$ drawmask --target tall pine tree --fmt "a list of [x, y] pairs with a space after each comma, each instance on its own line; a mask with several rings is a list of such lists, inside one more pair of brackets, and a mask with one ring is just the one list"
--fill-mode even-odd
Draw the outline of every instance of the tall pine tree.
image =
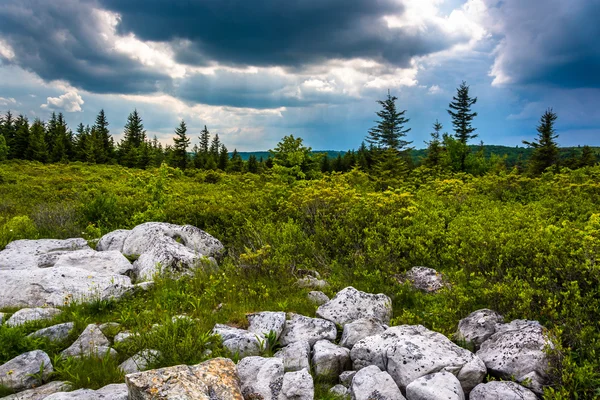
[[173, 140], [174, 141], [173, 152], [171, 159], [173, 167], [177, 167], [183, 170], [186, 169], [188, 162], [187, 148], [188, 148], [190, 144], [190, 140], [187, 136], [187, 127], [183, 119], [180, 124], [175, 131], [175, 136]]
[[42, 162], [46, 162], [48, 158], [48, 150], [45, 138], [46, 135], [44, 123], [38, 118], [36, 118], [30, 128], [29, 141], [27, 150], [26, 154], [26, 158], [30, 160]]
[[558, 166], [559, 156], [559, 152], [557, 144], [555, 140], [558, 136], [555, 131], [554, 125], [558, 115], [549, 107], [542, 116], [539, 124], [537, 128], [538, 136], [536, 141], [531, 142], [523, 141], [523, 143], [533, 148], [534, 150], [529, 160], [528, 165], [529, 170], [535, 175], [539, 175], [551, 166]]
[[97, 144], [99, 144], [99, 147], [97, 151], [97, 158], [96, 162], [101, 163], [107, 163], [111, 161], [114, 157], [114, 141], [112, 137], [108, 128], [109, 123], [108, 122], [104, 110], [101, 110], [97, 116], [95, 123], [93, 127], [95, 131], [97, 139]]
[[472, 127], [473, 120], [478, 114], [471, 111], [471, 107], [477, 102], [477, 98], [472, 98], [469, 93], [469, 87], [464, 80], [457, 89], [457, 95], [453, 96], [453, 100], [449, 105], [448, 114], [451, 116], [456, 138], [461, 145], [461, 150], [458, 155], [461, 170], [464, 171], [466, 159], [469, 152], [468, 141], [479, 136], [473, 132], [477, 129]]

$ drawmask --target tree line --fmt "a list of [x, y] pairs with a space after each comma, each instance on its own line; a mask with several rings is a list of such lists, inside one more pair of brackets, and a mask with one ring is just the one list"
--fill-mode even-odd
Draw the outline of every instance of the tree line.
[[[217, 134], [211, 134], [206, 126], [199, 134], [197, 144], [190, 148], [192, 140], [184, 120], [174, 130], [173, 144], [163, 146], [156, 137], [148, 138], [140, 115], [136, 109], [130, 113], [123, 130], [123, 139], [117, 144], [110, 133], [106, 113], [101, 109], [92, 126], [79, 124], [74, 133], [67, 125], [62, 113], [53, 113], [47, 123], [37, 118], [31, 123], [23, 114], [15, 117], [10, 111], [0, 118], [0, 159], [19, 159], [51, 163], [75, 161], [104, 164], [117, 163], [128, 167], [141, 168], [155, 167], [165, 163], [183, 170], [192, 168], [199, 169], [257, 173], [274, 167], [297, 179], [309, 179], [319, 173], [336, 172], [347, 172], [354, 168], [359, 168], [383, 179], [399, 179], [420, 164], [431, 168], [481, 174], [493, 169], [506, 168], [506, 158], [495, 154], [485, 158], [482, 141], [475, 152], [470, 141], [478, 137], [473, 123], [478, 114], [471, 109], [477, 102], [477, 97], [472, 97], [466, 81], [461, 83], [446, 110], [452, 121], [453, 134], [446, 133], [442, 124], [435, 120], [424, 158], [416, 164], [410, 154], [414, 150], [407, 138], [410, 131], [407, 110], [399, 110], [396, 104], [398, 99], [389, 92], [386, 99], [377, 101], [381, 108], [376, 114], [378, 119], [357, 150], [350, 150], [331, 159], [327, 154], [313, 153], [311, 148], [304, 146], [302, 139], [292, 135], [284, 137], [266, 159], [252, 155], [245, 162], [235, 149], [231, 154]], [[531, 158], [520, 168], [536, 176], [550, 168], [568, 167], [575, 168], [596, 164], [597, 156], [589, 146], [584, 146], [580, 155], [572, 154], [564, 160], [560, 159], [555, 124], [558, 115], [549, 108], [542, 116], [537, 127], [538, 136], [532, 141], [524, 141], [532, 150]]]

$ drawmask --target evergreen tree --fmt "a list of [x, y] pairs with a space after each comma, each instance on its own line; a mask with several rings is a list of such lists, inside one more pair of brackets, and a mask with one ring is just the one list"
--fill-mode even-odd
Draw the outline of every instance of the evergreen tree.
[[146, 132], [143, 125], [142, 119], [136, 109], [131, 113], [129, 115], [126, 124], [124, 128], [124, 141], [129, 143], [135, 148], [140, 148], [146, 139]]
[[231, 157], [229, 165], [229, 171], [236, 172], [241, 172], [243, 171], [244, 163], [242, 158], [237, 151], [237, 149], [234, 149], [234, 150]]
[[477, 116], [477, 112], [471, 112], [471, 107], [477, 102], [477, 98], [472, 98], [469, 93], [469, 87], [464, 80], [457, 89], [457, 94], [453, 97], [453, 101], [449, 104], [449, 108], [447, 111], [451, 117], [456, 137], [462, 146], [459, 156], [460, 166], [461, 170], [464, 171], [466, 158], [469, 152], [468, 141], [477, 137], [477, 134], [472, 133], [477, 129], [472, 127], [472, 120]]
[[48, 135], [52, 142], [52, 149], [50, 155], [50, 162], [68, 162], [72, 155], [73, 145], [73, 136], [64, 119], [64, 115], [60, 112], [57, 117], [54, 112], [49, 125]]
[[83, 123], [79, 123], [76, 129], [76, 133], [74, 139], [74, 148], [75, 160], [80, 161], [87, 161], [87, 153], [89, 137], [89, 129], [86, 129]]
[[523, 143], [535, 149], [534, 150], [529, 161], [528, 166], [531, 172], [537, 175], [542, 173], [548, 168], [552, 166], [558, 166], [559, 152], [557, 144], [555, 140], [558, 136], [555, 131], [554, 124], [557, 119], [557, 115], [550, 107], [542, 116], [539, 124], [537, 128], [538, 136], [536, 141], [531, 142], [523, 141]]
[[164, 160], [165, 156], [162, 145], [158, 140], [155, 134], [150, 144], [150, 150], [151, 156], [150, 165], [156, 167], [160, 167]]
[[229, 163], [229, 158], [228, 151], [225, 145], [221, 144], [220, 151], [218, 158], [218, 162], [217, 165], [220, 170], [225, 171], [226, 171]]
[[332, 167], [330, 161], [329, 162], [329, 157], [327, 153], [324, 153], [321, 159], [320, 166], [322, 174], [323, 173], [327, 173], [332, 171]]
[[431, 140], [428, 142], [424, 142], [428, 145], [427, 152], [427, 158], [425, 159], [425, 163], [428, 167], [432, 167], [440, 165], [442, 157], [442, 153], [444, 150], [441, 140], [441, 136], [440, 136], [443, 126], [437, 119], [433, 126], [434, 132], [431, 133]]
[[218, 134], [216, 134], [213, 139], [211, 143], [209, 152], [215, 160], [218, 160], [219, 155], [221, 147], [221, 143]]
[[580, 162], [580, 167], [594, 166], [597, 162], [597, 157], [592, 150], [590, 146], [585, 145], [583, 147]]
[[137, 164], [136, 166], [139, 168], [144, 169], [148, 168], [151, 164], [152, 158], [151, 148], [152, 144], [145, 139], [140, 146], [138, 151]]
[[208, 154], [209, 150], [210, 142], [210, 133], [205, 125], [203, 130], [201, 131], [200, 138], [200, 142], [199, 151], [204, 154]]
[[250, 173], [254, 173], [254, 174], [258, 173], [259, 169], [259, 164], [255, 155], [250, 155], [247, 164], [247, 171]]
[[4, 136], [5, 135], [0, 135], [0, 161], [3, 161], [7, 159], [8, 157], [9, 149], [7, 143], [6, 145], [6, 140]]
[[377, 125], [369, 130], [366, 140], [373, 145], [383, 150], [393, 149], [399, 152], [405, 150], [406, 146], [412, 143], [403, 139], [410, 130], [410, 128], [404, 129], [404, 125], [410, 121], [404, 117], [406, 110], [401, 111], [397, 111], [396, 104], [397, 97], [391, 95], [388, 90], [388, 96], [386, 100], [378, 100], [377, 102], [382, 106], [382, 110], [376, 113], [380, 120], [376, 121]]
[[172, 160], [172, 166], [177, 167], [183, 170], [186, 169], [188, 162], [187, 148], [188, 148], [190, 144], [190, 140], [187, 136], [187, 127], [183, 119], [179, 125], [180, 126], [176, 128], [175, 133]]
[[11, 158], [12, 154], [11, 147], [14, 146], [15, 136], [16, 131], [15, 128], [15, 121], [11, 112], [9, 110], [0, 122], [0, 132], [4, 138], [6, 147], [4, 151], [7, 151], [6, 155], [6, 159]]
[[96, 161], [99, 163], [107, 163], [114, 158], [114, 141], [112, 137], [108, 128], [109, 123], [108, 122], [104, 110], [101, 110], [96, 118], [95, 123], [93, 127], [96, 134], [98, 147]]
[[343, 159], [340, 153], [338, 153], [338, 154], [334, 161], [333, 162], [332, 167], [333, 171], [340, 172], [344, 172], [344, 164]]
[[47, 145], [45, 139], [45, 135], [46, 135], [44, 123], [38, 118], [36, 118], [30, 128], [29, 140], [28, 147], [26, 153], [26, 158], [30, 160], [42, 162], [46, 162], [48, 158], [48, 152]]
[[26, 159], [26, 152], [29, 145], [29, 123], [26, 117], [20, 114], [15, 123], [15, 134], [12, 146], [11, 147], [11, 158], [22, 159]]
[[[149, 162], [149, 152], [147, 146], [144, 145], [146, 141], [146, 132], [144, 128], [142, 120], [136, 109], [133, 112], [129, 114], [124, 130], [124, 137], [119, 146], [120, 163], [128, 167], [138, 167], [145, 168], [148, 164], [145, 162]], [[144, 151], [144, 156], [140, 153]], [[146, 147], [145, 150], [141, 147]], [[143, 160], [140, 159], [141, 156]]]

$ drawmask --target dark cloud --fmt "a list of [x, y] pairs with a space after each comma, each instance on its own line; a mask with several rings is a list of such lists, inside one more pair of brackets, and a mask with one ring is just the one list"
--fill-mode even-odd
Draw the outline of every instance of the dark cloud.
[[600, 2], [596, 0], [527, 0], [487, 0], [491, 20], [490, 24], [503, 42], [498, 49], [496, 64], [493, 71], [496, 76], [507, 76], [510, 82], [525, 84], [534, 84], [576, 88], [589, 87], [600, 87], [600, 47], [597, 42], [600, 35]]
[[110, 48], [102, 37], [104, 28], [90, 3], [84, 1], [68, 0], [3, 0], [0, 4], [0, 35], [13, 49], [15, 58], [3, 62], [15, 64], [38, 75], [45, 80], [65, 80], [73, 86], [100, 93], [140, 93], [153, 92], [167, 84], [167, 76], [152, 71]]
[[462, 38], [446, 35], [436, 26], [428, 26], [418, 33], [397, 28], [389, 29], [382, 17], [388, 15], [399, 15], [404, 11], [400, 1], [394, 0], [269, 0], [258, 1], [238, 0], [175, 0], [171, 1], [149, 0], [99, 0], [104, 7], [119, 13], [122, 17], [119, 26], [120, 33], [135, 33], [139, 38], [156, 41], [172, 41], [178, 43], [178, 61], [201, 65], [210, 59], [226, 64], [265, 66], [279, 65], [295, 67], [334, 58], [348, 59], [360, 57], [378, 60], [405, 67], [413, 56], [426, 54], [444, 49]]

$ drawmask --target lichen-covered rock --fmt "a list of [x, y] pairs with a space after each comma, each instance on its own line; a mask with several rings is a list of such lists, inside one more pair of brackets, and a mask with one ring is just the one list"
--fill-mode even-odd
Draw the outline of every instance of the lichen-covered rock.
[[37, 307], [35, 308], [26, 308], [19, 310], [12, 315], [7, 321], [7, 325], [12, 327], [24, 324], [30, 322], [44, 320], [49, 320], [53, 318], [61, 312], [59, 309], [50, 307]]
[[70, 332], [74, 326], [73, 322], [64, 323], [55, 325], [35, 331], [27, 336], [34, 337], [44, 337], [52, 341], [62, 341], [68, 338]]
[[473, 387], [482, 382], [486, 372], [486, 368], [482, 360], [470, 352], [456, 345], [443, 335], [439, 333], [431, 331], [420, 325], [413, 326], [405, 325], [388, 328], [383, 334], [368, 337], [355, 344], [351, 351], [354, 370], [358, 370], [366, 366], [375, 365], [389, 373], [403, 391], [409, 383], [423, 376], [437, 372], [446, 371], [453, 373], [461, 383], [464, 392], [468, 393]]
[[[39, 386], [53, 371], [53, 367], [49, 356], [44, 352], [40, 350], [35, 350], [20, 355], [12, 359], [0, 366], [0, 383], [4, 386], [17, 392]], [[40, 375], [40, 370], [43, 373]]]
[[97, 325], [93, 324], [89, 324], [76, 341], [69, 347], [61, 352], [61, 356], [64, 358], [69, 357], [94, 356], [101, 358], [108, 352], [113, 356], [117, 354], [115, 350], [110, 348], [110, 341], [106, 338]]
[[126, 375], [126, 383], [129, 390], [129, 400], [136, 400], [196, 399], [201, 400], [243, 400], [240, 387], [240, 383], [235, 365], [230, 359], [216, 358], [194, 366], [181, 365]]
[[4, 400], [40, 400], [48, 398], [51, 395], [58, 392], [62, 392], [67, 390], [71, 387], [67, 382], [61, 381], [54, 381], [43, 385], [1, 398]]
[[537, 396], [530, 390], [514, 382], [508, 381], [491, 381], [484, 384], [483, 383], [476, 386], [471, 392], [469, 398], [471, 400], [495, 400], [499, 399], [506, 400], [537, 400]]
[[286, 321], [284, 329], [280, 339], [281, 345], [285, 346], [295, 342], [304, 340], [309, 342], [311, 346], [319, 340], [328, 340], [332, 341], [336, 339], [337, 333], [337, 329], [334, 323], [320, 318], [312, 318], [296, 314], [292, 314], [291, 318]]
[[64, 267], [58, 268], [50, 268], [15, 271], [7, 270], [0, 270], [0, 282], [3, 282], [3, 292], [0, 298], [0, 308], [7, 307], [41, 307], [46, 305], [51, 306], [63, 306], [73, 301], [107, 300], [118, 298], [132, 289], [130, 277], [116, 274], [106, 274], [94, 272], [79, 268]]
[[262, 339], [272, 331], [275, 332], [276, 338], [279, 338], [283, 330], [286, 320], [286, 316], [284, 312], [262, 312], [246, 315], [249, 322], [248, 331], [256, 335]]
[[401, 282], [409, 281], [415, 288], [431, 294], [441, 289], [446, 285], [441, 274], [434, 269], [421, 266], [417, 266], [412, 268], [404, 274], [399, 276], [398, 279]]
[[308, 300], [318, 305], [321, 305], [326, 303], [330, 300], [328, 296], [324, 293], [321, 291], [312, 291], [307, 294]]
[[454, 375], [448, 372], [445, 371], [427, 375], [417, 379], [409, 384], [406, 389], [406, 396], [407, 400], [465, 400], [465, 396], [460, 383]]
[[336, 294], [333, 299], [319, 307], [316, 312], [317, 317], [322, 318], [343, 326], [358, 319], [371, 317], [379, 319], [383, 324], [389, 324], [392, 314], [392, 303], [390, 298], [383, 294], [371, 294], [360, 291], [352, 287], [347, 287]]
[[338, 384], [330, 388], [329, 392], [338, 397], [344, 398], [345, 399], [349, 399], [350, 397], [350, 393], [349, 389], [345, 386], [341, 384]]
[[507, 324], [499, 325], [493, 335], [483, 343], [477, 354], [484, 362], [490, 374], [505, 379], [514, 379], [518, 382], [529, 382], [528, 387], [540, 395], [543, 391], [543, 386], [548, 383], [549, 360], [545, 350], [554, 346], [545, 333], [545, 329], [536, 321], [516, 320]]
[[353, 400], [406, 400], [397, 385], [390, 375], [386, 372], [381, 370], [376, 365], [371, 365], [359, 370], [353, 378], [351, 386], [351, 394]]
[[344, 386], [349, 388], [351, 386], [352, 380], [355, 375], [357, 371], [345, 371], [340, 374], [339, 379], [340, 383]]
[[284, 377], [284, 369], [282, 361], [278, 358], [246, 357], [239, 362], [237, 366], [238, 375], [240, 380], [242, 393], [245, 399], [278, 400], [282, 389]]
[[307, 369], [310, 370], [310, 356], [311, 348], [309, 342], [304, 340], [300, 340], [284, 347], [275, 354], [274, 357], [282, 359], [285, 372], [295, 371], [299, 371], [303, 369]]
[[79, 268], [93, 272], [106, 274], [110, 275], [114, 274], [134, 276], [134, 267], [119, 251], [108, 251], [100, 252], [89, 249], [85, 249], [66, 253], [60, 256], [54, 265], [54, 268], [69, 267]]
[[504, 322], [503, 316], [494, 311], [487, 309], [482, 309], [473, 312], [459, 322], [458, 329], [455, 335], [455, 338], [460, 341], [464, 341], [467, 343], [471, 343], [477, 350], [481, 344], [495, 333], [498, 325]]
[[99, 240], [96, 245], [96, 251], [109, 251], [113, 250], [116, 251], [123, 252], [123, 246], [125, 241], [131, 232], [132, 231], [120, 229], [108, 233], [101, 238]]
[[126, 341], [134, 336], [134, 334], [129, 331], [121, 331], [123, 332], [119, 332], [114, 338], [114, 343], [120, 343]]
[[313, 379], [307, 369], [294, 372], [289, 372], [284, 374], [282, 388], [278, 400], [314, 400], [314, 384]]
[[149, 365], [157, 360], [160, 355], [160, 352], [155, 350], [146, 349], [139, 352], [125, 361], [118, 366], [126, 374], [136, 373], [147, 370]]
[[306, 276], [304, 277], [299, 279], [296, 283], [297, 286], [301, 288], [322, 289], [324, 289], [329, 286], [329, 283], [324, 280], [319, 279], [312, 276]]
[[80, 237], [73, 239], [60, 240], [52, 239], [28, 240], [17, 240], [10, 243], [0, 253], [0, 270], [32, 270], [52, 267], [61, 255], [77, 250], [86, 249], [90, 249], [86, 241]]
[[81, 389], [70, 392], [62, 392], [56, 393], [45, 398], [47, 400], [128, 400], [128, 392], [126, 384], [110, 384], [97, 390], [85, 389]]
[[259, 355], [262, 349], [261, 344], [256, 334], [240, 329], [220, 324], [216, 324], [213, 330], [213, 333], [222, 336], [223, 346], [228, 349], [231, 353], [235, 354], [237, 353], [240, 358]]
[[320, 340], [315, 343], [313, 349], [312, 365], [316, 376], [325, 379], [337, 379], [340, 374], [344, 371], [351, 368], [350, 354], [350, 350], [326, 340]]
[[350, 349], [359, 341], [369, 336], [381, 334], [388, 328], [375, 318], [361, 318], [344, 326], [342, 337], [339, 344]]

